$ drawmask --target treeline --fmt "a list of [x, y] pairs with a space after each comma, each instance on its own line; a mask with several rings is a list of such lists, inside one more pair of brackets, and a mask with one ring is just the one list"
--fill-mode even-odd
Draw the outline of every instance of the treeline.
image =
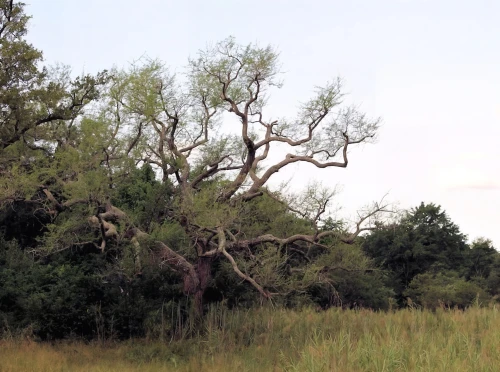
[[[186, 324], [193, 315], [189, 298], [183, 295], [181, 277], [171, 270], [159, 268], [157, 262], [144, 260], [140, 271], [136, 270], [134, 261], [129, 252], [110, 249], [103, 254], [85, 247], [78, 247], [42, 256], [35, 254], [36, 240], [43, 236], [44, 229], [31, 210], [22, 210], [28, 206], [20, 204], [3, 211], [1, 226], [6, 232], [0, 244], [0, 313], [3, 335], [29, 331], [44, 339], [71, 337], [95, 338], [164, 337], [185, 331]], [[331, 245], [328, 253], [318, 252], [311, 254], [310, 272], [314, 277], [288, 284], [289, 293], [282, 293], [274, 299], [275, 305], [293, 308], [308, 306], [325, 309], [335, 307], [383, 310], [402, 308], [408, 306], [434, 309], [440, 307], [464, 309], [474, 305], [487, 305], [498, 300], [500, 289], [500, 253], [494, 249], [490, 241], [481, 239], [467, 245], [466, 238], [440, 207], [432, 204], [423, 204], [406, 213], [398, 222], [382, 227], [361, 238], [353, 245], [338, 243]], [[262, 305], [261, 296], [244, 283], [238, 283], [230, 267], [216, 267], [204, 297], [205, 306], [220, 304], [229, 308], [247, 308]], [[173, 228], [167, 241], [171, 242], [184, 240], [183, 234]], [[280, 262], [270, 267], [280, 270]]]
[[[352, 225], [328, 217], [328, 205], [336, 194], [329, 186], [312, 182], [306, 189], [292, 194], [281, 188], [274, 191], [267, 182], [288, 165], [299, 164], [329, 172], [347, 167], [349, 150], [376, 137], [380, 120], [369, 118], [355, 106], [344, 106], [341, 79], [330, 80], [316, 89], [311, 99], [301, 104], [295, 117], [275, 119], [266, 115], [266, 105], [273, 90], [282, 87], [279, 53], [270, 46], [240, 45], [231, 37], [201, 51], [189, 61], [183, 78], [172, 75], [162, 61], [143, 59], [125, 70], [116, 69], [73, 78], [69, 68], [43, 66], [43, 54], [25, 40], [29, 18], [22, 3], [0, 0], [0, 331], [4, 336], [26, 332], [46, 340], [69, 337], [97, 338], [162, 337], [194, 331], [210, 305], [236, 308], [269, 305], [297, 308], [304, 306], [385, 309], [411, 306], [460, 308], [497, 301], [499, 274], [499, 255], [487, 239], [468, 244], [465, 237], [438, 206], [424, 204], [395, 219], [390, 205], [380, 202], [367, 206]], [[273, 164], [268, 155], [276, 147], [287, 154]], [[223, 122], [238, 129], [239, 134], [225, 133]]]
[[399, 306], [412, 305], [434, 308], [441, 306], [464, 308], [474, 303], [485, 304], [492, 300], [497, 300], [500, 293], [500, 254], [493, 246], [491, 241], [486, 239], [478, 239], [469, 244], [457, 225], [453, 223], [439, 205], [423, 204], [409, 211], [396, 223], [387, 225], [373, 232], [363, 239], [363, 251], [373, 259], [374, 264], [387, 272], [389, 282]]

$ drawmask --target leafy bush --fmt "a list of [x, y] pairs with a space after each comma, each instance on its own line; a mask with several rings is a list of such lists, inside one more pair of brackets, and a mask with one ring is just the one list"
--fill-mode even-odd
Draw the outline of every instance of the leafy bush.
[[462, 309], [472, 305], [478, 301], [481, 303], [488, 301], [488, 295], [480, 286], [473, 282], [459, 277], [457, 272], [451, 272], [427, 273], [417, 275], [410, 284], [408, 288], [404, 293], [413, 302], [426, 308], [435, 309], [442, 306], [452, 308], [457, 307]]

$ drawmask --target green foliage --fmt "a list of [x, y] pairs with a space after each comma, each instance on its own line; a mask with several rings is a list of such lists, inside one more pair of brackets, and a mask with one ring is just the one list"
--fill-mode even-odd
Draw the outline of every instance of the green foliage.
[[375, 265], [383, 267], [391, 273], [394, 290], [401, 301], [402, 294], [414, 277], [428, 271], [454, 270], [462, 275], [466, 270], [466, 262], [468, 250], [465, 237], [440, 207], [433, 204], [426, 205], [422, 203], [419, 207], [412, 209], [396, 224], [379, 229], [366, 237], [363, 242], [363, 250], [374, 259]]
[[466, 238], [440, 207], [433, 204], [426, 205], [422, 204], [417, 208], [412, 209], [397, 223], [373, 232], [363, 240], [363, 250], [374, 259], [375, 264], [386, 269], [392, 286], [401, 305], [406, 303], [405, 297], [409, 297], [411, 302], [425, 307], [434, 308], [441, 306], [453, 307], [457, 306], [463, 308], [469, 306], [477, 301], [485, 303], [493, 296], [498, 295], [498, 272], [495, 265], [500, 255], [492, 246], [490, 241], [483, 239], [476, 240], [469, 246], [466, 242]]
[[456, 272], [440, 272], [435, 274], [427, 273], [417, 275], [412, 281], [403, 294], [409, 298], [411, 303], [415, 303], [429, 309], [435, 309], [439, 307], [453, 308], [456, 307], [463, 309], [476, 304], [487, 304], [489, 297], [483, 289], [475, 283], [458, 277]]
[[13, 242], [8, 243], [2, 240], [0, 244], [0, 330], [11, 332], [30, 327], [35, 336], [45, 339], [69, 337], [100, 338], [125, 338], [133, 336], [145, 336], [145, 324], [148, 314], [158, 310], [164, 302], [173, 301], [180, 303], [178, 278], [168, 272], [158, 272], [154, 263], [143, 262], [142, 272], [134, 276], [133, 268], [127, 269], [126, 265], [117, 268], [118, 263], [112, 256], [88, 251], [89, 247], [82, 247], [77, 251], [54, 254], [41, 260], [35, 260], [23, 251]]
[[144, 164], [141, 168], [132, 168], [127, 176], [120, 180], [114, 189], [114, 196], [112, 200], [115, 205], [128, 212], [130, 216], [134, 219], [134, 222], [143, 227], [149, 232], [151, 224], [161, 219], [165, 214], [167, 209], [171, 203], [171, 194], [172, 192], [170, 183], [162, 183], [156, 180], [156, 175], [152, 167], [148, 164]]
[[289, 211], [285, 205], [277, 201], [269, 196], [265, 194], [263, 196], [250, 202], [242, 205], [236, 226], [248, 236], [257, 236], [262, 234], [269, 233], [280, 237], [284, 237], [295, 234], [309, 233], [312, 231], [310, 223], [303, 219], [298, 217]]
[[[100, 73], [95, 76], [87, 75], [71, 79], [69, 69], [60, 65], [52, 68], [40, 67], [43, 60], [42, 53], [25, 40], [29, 17], [24, 12], [25, 4], [7, 0], [0, 0], [0, 92], [0, 174], [2, 175], [0, 183], [0, 206], [7, 202], [31, 198], [36, 188], [45, 183], [51, 183], [62, 169], [54, 170], [52, 157], [58, 148], [66, 148], [74, 139], [74, 133], [84, 108], [100, 96], [102, 87], [108, 82], [107, 72]], [[75, 162], [67, 155], [69, 170]], [[65, 163], [60, 166], [65, 170]]]
[[500, 253], [497, 253], [492, 264], [490, 273], [486, 280], [488, 292], [498, 301], [500, 300]]
[[322, 265], [319, 274], [320, 281], [313, 284], [309, 290], [314, 301], [324, 308], [332, 306], [340, 306], [348, 308], [357, 308], [388, 309], [391, 299], [394, 295], [393, 291], [388, 287], [387, 274], [376, 267], [371, 259], [366, 256], [359, 245], [350, 246], [340, 243], [333, 247], [328, 253], [320, 255], [315, 261], [317, 265]]
[[48, 88], [47, 90], [53, 90], [55, 86], [43, 87], [43, 82], [48, 72], [38, 70], [37, 65], [42, 59], [42, 53], [24, 40], [27, 30], [27, 23], [29, 18], [24, 12], [24, 4], [20, 3], [13, 4], [10, 0], [1, 0], [0, 5], [0, 58], [2, 66], [0, 70], [0, 108], [1, 112], [0, 123], [0, 150], [16, 141], [21, 128], [16, 128], [15, 121], [20, 119], [25, 126], [36, 118], [37, 110], [31, 102], [36, 102], [40, 100], [45, 100], [47, 92], [42, 88]]
[[92, 315], [88, 311], [89, 304], [95, 302], [92, 289], [96, 284], [95, 277], [86, 275], [84, 268], [73, 265], [68, 262], [51, 262], [44, 264], [35, 261], [19, 249], [16, 244], [2, 241], [0, 245], [0, 253], [2, 270], [0, 270], [0, 315], [4, 330], [31, 327], [35, 334], [43, 338], [58, 338], [71, 335], [83, 335], [92, 323]]
[[271, 47], [261, 47], [254, 45], [242, 46], [236, 43], [234, 37], [230, 37], [200, 53], [198, 58], [190, 60], [190, 73], [192, 82], [192, 89], [201, 94], [212, 106], [227, 105], [220, 97], [220, 79], [226, 82], [233, 80], [226, 93], [234, 102], [244, 102], [250, 90], [254, 93], [256, 89], [252, 83], [257, 75], [262, 81], [260, 88], [263, 93], [270, 87], [275, 86], [280, 87], [282, 82], [278, 79], [281, 68], [278, 63], [278, 53]]
[[469, 271], [467, 274], [467, 278], [476, 277], [487, 278], [491, 275], [496, 258], [499, 254], [493, 246], [491, 241], [484, 239], [479, 239], [473, 242], [468, 253], [468, 263]]
[[58, 120], [68, 120], [75, 119], [81, 112], [84, 106], [99, 97], [100, 91], [99, 87], [107, 81], [107, 76], [104, 72], [94, 77], [89, 75], [79, 77], [71, 81], [68, 68], [57, 66], [51, 69], [39, 67], [43, 59], [41, 51], [36, 49], [24, 39], [27, 32], [27, 24], [29, 17], [24, 12], [24, 4], [7, 0], [1, 0], [0, 5], [0, 58], [2, 66], [0, 74], [0, 149], [3, 160], [10, 161], [9, 153], [4, 153], [4, 149], [21, 141], [32, 150], [50, 151], [50, 147], [46, 141], [54, 140], [50, 135], [52, 123]]

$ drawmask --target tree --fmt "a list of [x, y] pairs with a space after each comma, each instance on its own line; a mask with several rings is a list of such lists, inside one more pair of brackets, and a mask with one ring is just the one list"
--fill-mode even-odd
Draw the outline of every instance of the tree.
[[8, 0], [0, 0], [0, 172], [1, 176], [0, 191], [0, 204], [21, 200], [27, 195], [32, 196], [33, 191], [30, 187], [26, 193], [21, 189], [25, 186], [17, 176], [32, 167], [35, 159], [53, 154], [53, 143], [62, 140], [58, 133], [66, 131], [68, 135], [75, 130], [73, 123], [81, 116], [85, 107], [99, 97], [99, 88], [107, 79], [105, 71], [95, 76], [87, 75], [71, 80], [69, 68], [62, 66], [49, 68], [40, 66], [43, 60], [41, 51], [36, 49], [24, 39], [27, 32], [27, 24], [30, 18], [24, 12], [24, 4]]
[[470, 249], [468, 252], [468, 263], [469, 271], [467, 274], [468, 278], [478, 277], [483, 278], [488, 278], [490, 275], [494, 267], [495, 257], [498, 256], [498, 252], [496, 250], [493, 246], [491, 241], [487, 239], [480, 238], [472, 242]]
[[488, 291], [493, 297], [497, 302], [500, 298], [500, 255], [497, 250], [491, 271], [487, 279], [487, 287]]
[[363, 246], [364, 251], [375, 260], [375, 263], [392, 272], [394, 289], [400, 300], [402, 300], [404, 291], [416, 276], [430, 271], [434, 272], [450, 270], [455, 271], [461, 276], [465, 275], [468, 250], [466, 242], [466, 236], [460, 232], [459, 227], [450, 220], [445, 211], [442, 211], [440, 206], [421, 203], [421, 205], [408, 211], [399, 222], [384, 227], [371, 233], [364, 241]]
[[[266, 104], [272, 89], [281, 87], [278, 54], [272, 47], [242, 46], [229, 38], [199, 53], [198, 57], [190, 61], [185, 79], [180, 81], [158, 60], [141, 60], [128, 71], [112, 70], [110, 81], [103, 79], [106, 91], [92, 111], [75, 121], [75, 99], [60, 109], [74, 116], [57, 115], [57, 124], [44, 138], [45, 156], [32, 159], [20, 174], [12, 171], [13, 184], [23, 183], [22, 195], [44, 213], [44, 227], [37, 239], [37, 252], [52, 252], [78, 247], [85, 247], [101, 251], [130, 249], [135, 252], [137, 275], [140, 271], [142, 253], [147, 252], [162, 265], [175, 270], [183, 280], [183, 292], [193, 298], [198, 315], [203, 312], [203, 296], [221, 262], [229, 265], [236, 277], [250, 284], [263, 298], [270, 299], [297, 281], [289, 278], [309, 275], [311, 271], [303, 266], [311, 247], [329, 249], [322, 241], [329, 236], [345, 243], [352, 243], [360, 233], [373, 228], [372, 222], [387, 210], [385, 204], [376, 203], [361, 214], [352, 231], [322, 228], [320, 222], [334, 193], [314, 185], [297, 198], [289, 199], [284, 193], [271, 190], [270, 181], [277, 172], [295, 163], [302, 163], [321, 169], [344, 168], [348, 166], [348, 150], [354, 145], [371, 141], [377, 133], [379, 119], [370, 120], [354, 107], [342, 107], [342, 83], [338, 78], [316, 89], [314, 97], [302, 105], [295, 119], [274, 119], [265, 115]], [[38, 127], [38, 121], [26, 120], [27, 125], [5, 136], [6, 146]], [[263, 199], [280, 213], [285, 226], [278, 226], [260, 213], [266, 209]], [[271, 147], [284, 151], [282, 159], [275, 163], [269, 162]], [[98, 95], [88, 95], [84, 89], [79, 101], [85, 103]], [[238, 135], [224, 132], [227, 125], [237, 128]], [[45, 123], [54, 117], [56, 111], [47, 113]], [[31, 147], [21, 149], [25, 155], [35, 150]], [[145, 173], [137, 179], [137, 168], [142, 168]], [[301, 270], [289, 270], [296, 261]], [[151, 177], [153, 171], [158, 177], [158, 181]]]
[[42, 53], [24, 40], [27, 30], [27, 25], [29, 18], [24, 12], [24, 4], [8, 0], [0, 0], [0, 65], [0, 108], [1, 112], [0, 151], [21, 140], [28, 146], [37, 148], [36, 143], [44, 139], [43, 130], [39, 132], [32, 131], [37, 127], [61, 120], [73, 120], [80, 114], [85, 106], [99, 95], [98, 86], [105, 78], [105, 73], [101, 73], [97, 77], [83, 76], [71, 81], [68, 68], [61, 66], [53, 68], [39, 68], [42, 58]]

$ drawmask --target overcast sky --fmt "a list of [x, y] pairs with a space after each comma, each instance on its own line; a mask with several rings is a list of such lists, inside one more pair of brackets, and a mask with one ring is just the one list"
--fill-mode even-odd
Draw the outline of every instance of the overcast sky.
[[348, 216], [358, 208], [389, 193], [389, 198], [405, 208], [417, 206], [421, 201], [440, 204], [471, 240], [481, 236], [492, 239], [498, 249], [500, 244], [500, 1], [496, 0], [363, 0], [286, 1], [274, 0], [233, 1], [225, 0], [198, 1], [122, 0], [24, 0], [28, 2], [27, 12], [32, 15], [29, 38], [44, 53], [47, 63], [61, 62], [72, 66], [75, 72], [96, 72], [116, 65], [123, 66], [145, 54], [162, 59], [176, 71], [181, 72], [189, 56], [193, 56], [209, 42], [217, 42], [233, 34], [240, 43], [271, 44], [281, 51], [285, 86], [272, 97], [272, 113], [278, 117], [293, 114], [298, 102], [307, 100], [313, 88], [336, 76], [344, 78], [348, 97], [372, 117], [382, 116], [383, 126], [377, 143], [352, 150], [348, 168], [319, 171], [308, 165], [294, 170], [308, 173], [293, 180], [294, 187], [301, 187], [310, 179], [315, 178], [332, 185], [339, 184], [343, 190], [336, 201]]

